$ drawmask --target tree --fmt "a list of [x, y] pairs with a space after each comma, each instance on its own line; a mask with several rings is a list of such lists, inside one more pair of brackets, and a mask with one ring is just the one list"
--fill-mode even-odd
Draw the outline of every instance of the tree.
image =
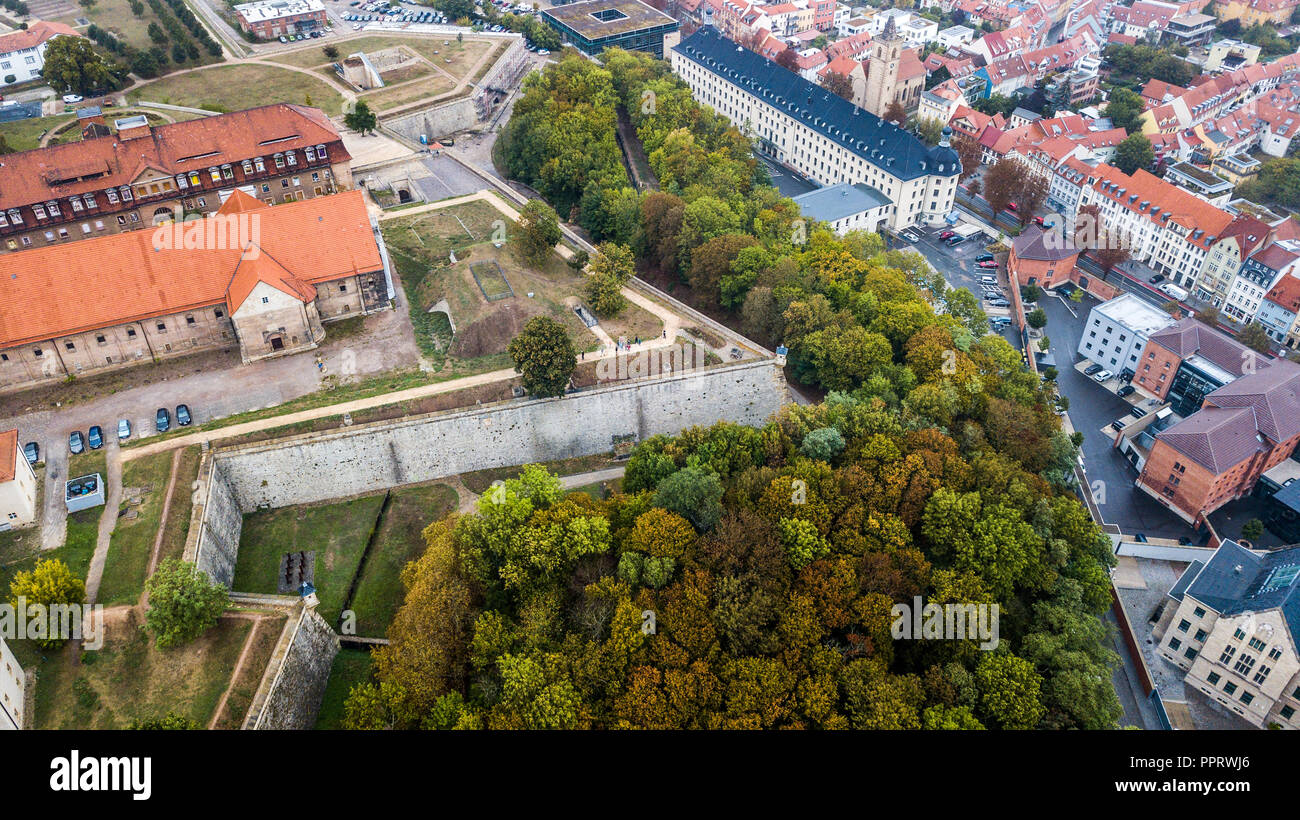
[[203, 728], [199, 723], [185, 716], [169, 710], [163, 717], [150, 719], [134, 720], [128, 728], [134, 730], [155, 731], [166, 730], [199, 730]]
[[782, 67], [791, 71], [798, 71], [798, 55], [794, 48], [787, 47], [777, 55], [776, 62]]
[[363, 135], [374, 132], [377, 126], [377, 117], [364, 100], [357, 100], [352, 110], [344, 115], [344, 122], [346, 127]]
[[822, 78], [820, 82], [821, 86], [832, 93], [848, 101], [852, 101], [854, 94], [853, 83], [850, 77], [844, 74], [832, 71], [828, 71]]
[[557, 213], [542, 199], [533, 199], [521, 209], [517, 225], [518, 234], [516, 245], [523, 260], [535, 266], [541, 266], [545, 261], [562, 236]]
[[[21, 604], [25, 603], [28, 613], [34, 605], [46, 608], [61, 605], [82, 605], [85, 600], [85, 584], [81, 579], [74, 576], [66, 563], [57, 559], [47, 559], [38, 562], [31, 571], [18, 571], [10, 581], [9, 602], [17, 611]], [[70, 635], [49, 635], [44, 639], [36, 640], [37, 644], [44, 648], [58, 648]]]
[[52, 38], [46, 47], [41, 77], [59, 94], [74, 93], [83, 96], [94, 96], [100, 93], [118, 89], [123, 72], [120, 67], [103, 58], [87, 38], [70, 36]]
[[145, 623], [149, 630], [155, 633], [158, 647], [165, 648], [186, 643], [193, 640], [215, 625], [228, 603], [228, 591], [224, 585], [210, 581], [206, 573], [198, 570], [193, 564], [170, 558], [162, 562], [155, 573], [146, 583], [149, 605]]
[[1137, 93], [1127, 88], [1120, 87], [1113, 89], [1104, 111], [1105, 115], [1113, 121], [1116, 127], [1123, 127], [1130, 135], [1141, 132], [1142, 115], [1145, 110], [1145, 103]]
[[322, 51], [326, 59], [330, 61], [334, 61], [338, 59], [340, 53], [337, 47], [331, 44], [323, 47]]
[[[953, 137], [951, 141], [951, 146], [957, 154], [961, 162], [961, 170], [959, 181], [963, 182], [976, 172], [980, 167], [982, 155], [982, 149], [978, 143], [966, 135], [960, 134]], [[974, 181], [971, 186], [972, 193], [979, 193]]]
[[1264, 534], [1264, 524], [1259, 518], [1252, 518], [1243, 525], [1241, 531], [1241, 537], [1253, 541], [1258, 539]]
[[576, 354], [572, 340], [564, 326], [547, 316], [535, 316], [526, 323], [520, 334], [509, 343], [507, 350], [514, 363], [516, 371], [522, 375], [524, 389], [531, 395], [539, 397], [553, 397], [562, 395], [576, 366]]
[[1138, 169], [1149, 170], [1154, 162], [1155, 156], [1151, 141], [1141, 133], [1133, 133], [1120, 143], [1116, 150], [1114, 165], [1126, 174], [1131, 175]]
[[1023, 164], [1014, 159], [1004, 158], [996, 163], [984, 176], [983, 189], [985, 199], [989, 202], [994, 216], [1006, 209], [1011, 202], [1016, 201], [1022, 213], [1021, 220], [1025, 219], [1027, 214], [1031, 213], [1027, 207], [1021, 207], [1017, 200], [1022, 199], [1033, 175]]
[[596, 314], [606, 317], [616, 316], [626, 305], [626, 299], [622, 293], [622, 289], [635, 273], [633, 254], [627, 246], [613, 243], [603, 243], [595, 258], [591, 261], [585, 288], [588, 300]]
[[674, 513], [688, 520], [701, 532], [712, 529], [721, 517], [722, 513], [721, 501], [723, 493], [723, 487], [717, 474], [698, 467], [687, 467], [676, 472], [659, 482], [653, 501], [654, 505]]
[[1257, 322], [1251, 322], [1236, 336], [1238, 341], [1256, 351], [1262, 353], [1268, 352], [1272, 346], [1272, 342], [1265, 328]]
[[902, 104], [895, 100], [890, 103], [885, 109], [882, 118], [884, 120], [899, 125], [905, 123], [907, 118], [906, 111]]
[[1033, 310], [1026, 317], [1026, 321], [1029, 326], [1037, 330], [1042, 329], [1047, 323], [1047, 316], [1041, 307]]
[[937, 118], [923, 118], [918, 120], [916, 127], [918, 137], [929, 146], [936, 146], [942, 140], [942, 131], [945, 126], [943, 122]]

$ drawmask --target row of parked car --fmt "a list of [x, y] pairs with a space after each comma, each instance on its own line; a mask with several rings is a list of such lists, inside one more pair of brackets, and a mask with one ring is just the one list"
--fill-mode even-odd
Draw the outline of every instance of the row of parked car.
[[[101, 448], [105, 441], [102, 426], [92, 424], [84, 435], [79, 429], [69, 434], [69, 452], [74, 455], [80, 454], [89, 449], [93, 450]], [[155, 428], [158, 433], [164, 433], [172, 428], [172, 413], [167, 407], [157, 409], [155, 416]], [[192, 422], [192, 416], [187, 404], [178, 404], [175, 409], [175, 422], [177, 426], [189, 426]], [[129, 419], [120, 419], [117, 426], [117, 434], [119, 442], [128, 440], [134, 431]], [[24, 447], [24, 453], [29, 463], [34, 464], [40, 460], [40, 450], [37, 442], [28, 442]]]

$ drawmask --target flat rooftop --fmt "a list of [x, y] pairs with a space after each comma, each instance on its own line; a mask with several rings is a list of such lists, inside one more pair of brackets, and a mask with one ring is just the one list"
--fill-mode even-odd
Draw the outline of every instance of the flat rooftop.
[[321, 0], [264, 0], [257, 2], [235, 5], [235, 9], [248, 23], [278, 19], [286, 16], [325, 11]]
[[803, 215], [810, 218], [832, 223], [838, 220], [891, 204], [891, 200], [884, 194], [871, 186], [861, 183], [856, 184], [840, 183], [795, 197], [793, 201], [798, 205]]
[[676, 25], [675, 19], [638, 0], [589, 0], [543, 10], [543, 14], [566, 26], [588, 40], [619, 36], [633, 31], [665, 25]]
[[1127, 293], [1093, 308], [1103, 315], [1135, 332], [1147, 335], [1174, 324], [1175, 320], [1166, 312], [1150, 304], [1133, 294]]

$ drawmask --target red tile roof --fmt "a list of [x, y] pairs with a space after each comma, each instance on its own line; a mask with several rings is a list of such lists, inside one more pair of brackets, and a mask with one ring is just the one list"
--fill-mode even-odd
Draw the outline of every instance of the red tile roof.
[[33, 23], [25, 30], [19, 30], [0, 36], [0, 55], [7, 54], [33, 48], [56, 36], [62, 35], [75, 36], [81, 36], [76, 30], [71, 27], [61, 23], [46, 21], [38, 21]]
[[18, 454], [18, 433], [16, 429], [0, 431], [0, 483], [12, 481], [16, 475], [16, 466]]
[[[99, 238], [87, 239], [8, 254], [5, 274], [0, 276], [0, 348], [35, 342], [225, 302], [228, 291], [246, 253], [235, 241], [224, 243], [230, 247], [198, 250], [167, 247], [167, 240], [176, 235], [145, 229]], [[382, 270], [382, 261], [372, 231], [362, 192], [356, 190], [242, 212], [249, 218], [257, 216], [256, 247], [308, 284], [334, 280], [355, 273]], [[164, 230], [180, 231], [217, 223], [211, 222], [164, 226]], [[271, 274], [259, 268], [258, 277]]]

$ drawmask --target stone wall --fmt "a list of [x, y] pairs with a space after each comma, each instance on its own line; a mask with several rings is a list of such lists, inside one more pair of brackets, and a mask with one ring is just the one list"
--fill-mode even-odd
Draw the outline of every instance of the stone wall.
[[383, 119], [383, 125], [403, 137], [417, 144], [421, 135], [426, 136], [429, 144], [443, 137], [474, 127], [478, 122], [478, 114], [473, 100], [467, 96], [407, 114]]
[[194, 496], [193, 524], [187, 538], [184, 560], [192, 562], [214, 581], [232, 588], [235, 567], [242, 530], [242, 513], [222, 461], [209, 452], [204, 455]]
[[297, 612], [290, 617], [280, 643], [273, 654], [258, 692], [245, 720], [244, 729], [311, 729], [315, 725], [334, 659], [339, 649], [339, 638], [313, 607], [300, 604]]
[[771, 359], [578, 392], [561, 398], [508, 402], [476, 409], [432, 414], [407, 420], [382, 422], [244, 446], [216, 453], [209, 514], [221, 517], [202, 529], [199, 557], [220, 568], [238, 538], [237, 513], [346, 497], [483, 469], [611, 452], [617, 439], [639, 441], [656, 434], [673, 434], [691, 426], [712, 424], [721, 419], [760, 426], [788, 400], [779, 364]]

